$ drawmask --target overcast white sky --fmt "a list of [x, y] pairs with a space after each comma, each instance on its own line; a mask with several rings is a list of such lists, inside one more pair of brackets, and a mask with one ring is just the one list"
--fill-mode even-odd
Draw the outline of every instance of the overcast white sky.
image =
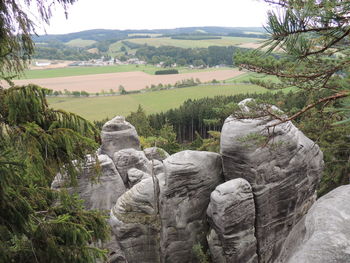
[[198, 26], [220, 26], [233, 27], [262, 26], [266, 19], [266, 13], [269, 7], [263, 1], [255, 0], [152, 0], [80, 0], [68, 9], [68, 20], [66, 20], [62, 9], [58, 8], [54, 10], [50, 25], [46, 27], [46, 32], [50, 34], [58, 34], [74, 32], [91, 29], [157, 29]]

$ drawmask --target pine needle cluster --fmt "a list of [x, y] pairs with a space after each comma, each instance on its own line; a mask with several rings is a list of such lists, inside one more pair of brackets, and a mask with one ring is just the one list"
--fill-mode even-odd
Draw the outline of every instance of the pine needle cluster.
[[[274, 1], [264, 0], [272, 5], [278, 7], [278, 11], [269, 11], [268, 16], [268, 22], [266, 28], [270, 36], [260, 50], [237, 55], [235, 61], [243, 68], [256, 72], [279, 77], [280, 83], [276, 84], [260, 81], [255, 83], [270, 89], [292, 88], [308, 92], [310, 96], [310, 103], [297, 113], [282, 120], [286, 121], [295, 119], [300, 115], [320, 105], [326, 107], [336, 100], [342, 100], [347, 110], [350, 106], [346, 98], [350, 97], [349, 81], [350, 53], [349, 43], [350, 39], [350, 5], [349, 1], [333, 0], [322, 1], [310, 0], [286, 0]], [[318, 94], [323, 94], [323, 98], [319, 98]], [[350, 122], [350, 116], [344, 122]]]
[[64, 191], [55, 191], [50, 188], [53, 179], [57, 173], [67, 174], [70, 178], [73, 185], [76, 181], [77, 176], [84, 162], [86, 154], [94, 152], [97, 147], [95, 140], [99, 135], [93, 125], [75, 114], [49, 109], [45, 97], [45, 90], [35, 85], [29, 85], [24, 87], [15, 87], [8, 89], [0, 89], [0, 258], [0, 262], [94, 262], [98, 258], [103, 258], [106, 252], [93, 246], [94, 242], [107, 240], [109, 231], [106, 222], [106, 218], [98, 212], [85, 210], [82, 202], [77, 196], [71, 195]]

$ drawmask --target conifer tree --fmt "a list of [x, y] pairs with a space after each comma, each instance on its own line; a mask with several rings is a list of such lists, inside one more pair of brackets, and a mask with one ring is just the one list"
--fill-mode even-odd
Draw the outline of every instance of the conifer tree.
[[136, 129], [139, 136], [148, 137], [153, 135], [154, 133], [154, 131], [150, 125], [149, 120], [147, 116], [145, 111], [141, 105], [139, 105], [137, 111], [135, 112], [131, 112], [126, 118], [126, 120], [132, 124]]
[[73, 114], [51, 109], [47, 105], [44, 90], [34, 85], [23, 87], [16, 87], [0, 90], [0, 220], [0, 262], [94, 262], [96, 258], [103, 257], [103, 251], [93, 247], [91, 242], [107, 239], [108, 231], [104, 216], [94, 211], [86, 211], [77, 196], [72, 196], [63, 191], [59, 192], [53, 191], [50, 187], [54, 177], [58, 172], [69, 175], [73, 184], [80, 168], [84, 163], [84, 156], [94, 151], [97, 147], [95, 140], [98, 135], [94, 127], [87, 121]]
[[[40, 23], [49, 23], [52, 13], [51, 14], [52, 9], [55, 5], [59, 5], [63, 7], [67, 17], [67, 7], [77, 1], [75, 0], [25, 0], [21, 1], [17, 0], [0, 1], [0, 79], [6, 79], [8, 80], [16, 74], [21, 73], [34, 51], [34, 45], [31, 37], [36, 33], [36, 25]], [[34, 11], [35, 9], [38, 15], [33, 15], [29, 10]]]
[[[85, 210], [81, 200], [77, 196], [71, 195], [64, 191], [53, 191], [50, 187], [54, 177], [58, 172], [67, 174], [74, 185], [77, 175], [85, 160], [84, 156], [88, 153], [94, 152], [97, 146], [95, 141], [99, 136], [92, 124], [76, 115], [62, 111], [50, 109], [47, 104], [45, 97], [47, 91], [35, 85], [30, 85], [23, 87], [2, 88], [0, 83], [0, 262], [34, 262], [39, 263], [84, 262], [95, 262], [99, 258], [104, 258], [105, 252], [93, 246], [94, 242], [106, 240], [109, 232], [106, 222], [106, 218], [98, 212]], [[54, 0], [50, 1], [30, 0], [19, 1], [11, 0], [0, 2], [0, 81], [5, 80], [9, 82], [12, 76], [21, 72], [25, 66], [25, 62], [33, 54], [33, 43], [31, 37], [35, 30], [34, 23], [22, 7], [32, 5], [37, 6], [40, 19], [47, 23], [51, 15], [50, 7], [56, 3], [61, 5], [65, 8], [76, 0]]]
[[[350, 96], [349, 81], [350, 51], [350, 26], [349, 22], [350, 2], [338, 0], [275, 0], [264, 0], [272, 5], [279, 7], [278, 12], [270, 11], [268, 15], [268, 23], [266, 28], [270, 35], [270, 39], [262, 47], [268, 49], [260, 52], [256, 51], [238, 55], [235, 60], [241, 67], [256, 72], [276, 76], [282, 81], [279, 85], [259, 81], [259, 84], [272, 89], [276, 89], [288, 87], [296, 87], [309, 93], [309, 102], [304, 108], [288, 117], [277, 116], [267, 109], [267, 113], [279, 119], [279, 123], [295, 119], [305, 112], [316, 107], [325, 107], [333, 102]], [[279, 53], [278, 57], [270, 55], [273, 51]], [[342, 122], [349, 121], [349, 118]]]
[[[312, 139], [318, 143], [324, 153], [325, 165], [324, 175], [320, 185], [319, 194], [324, 194], [340, 185], [349, 183], [350, 160], [349, 155], [350, 105], [350, 78], [349, 74], [350, 60], [350, 2], [339, 0], [263, 0], [279, 9], [268, 12], [268, 22], [266, 28], [270, 35], [270, 39], [266, 42], [260, 50], [237, 55], [235, 62], [245, 69], [256, 72], [279, 77], [280, 83], [272, 83], [268, 81], [256, 80], [252, 82], [270, 89], [292, 88], [297, 91], [296, 96], [306, 97], [306, 102], [289, 112], [289, 116], [272, 111], [271, 107], [264, 103], [257, 109], [265, 115], [269, 115], [278, 120], [272, 126], [291, 120], [298, 120], [299, 127]], [[283, 104], [295, 103], [298, 99], [293, 98], [285, 99]]]

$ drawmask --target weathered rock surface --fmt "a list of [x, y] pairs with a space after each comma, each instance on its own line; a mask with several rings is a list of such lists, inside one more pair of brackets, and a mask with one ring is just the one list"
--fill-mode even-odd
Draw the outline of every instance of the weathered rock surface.
[[150, 162], [150, 174], [135, 168], [133, 168], [129, 169], [127, 173], [129, 186], [131, 187], [133, 186], [142, 180], [143, 180], [152, 176], [152, 172], [154, 176], [158, 176], [158, 175], [163, 173], [164, 171], [164, 166], [162, 162], [157, 160], [154, 160]]
[[153, 263], [160, 262], [159, 245], [160, 221], [155, 209], [156, 205], [156, 201], [154, 197], [154, 191], [152, 178], [148, 178], [141, 181], [121, 196], [114, 207], [111, 211], [111, 216], [110, 223], [112, 227], [112, 230], [119, 242], [121, 248], [125, 254], [126, 259], [130, 263], [141, 263]]
[[207, 238], [213, 263], [224, 263], [229, 262], [234, 263], [238, 263], [242, 262], [249, 263], [257, 262], [258, 258], [256, 252], [257, 251], [254, 225], [255, 221], [255, 209], [252, 190], [250, 184], [245, 180], [240, 178], [231, 180], [219, 185], [211, 194], [210, 201], [207, 211], [211, 228]]
[[162, 161], [170, 156], [166, 151], [161, 148], [157, 147], [150, 147], [152, 148], [148, 148], [144, 149], [144, 152], [146, 156], [149, 160], [157, 160]]
[[[339, 199], [344, 198], [350, 199], [349, 194], [345, 192], [320, 200], [322, 205], [315, 204], [308, 215], [303, 217], [314, 202], [315, 190], [320, 179], [323, 166], [322, 155], [318, 147], [289, 122], [276, 126], [273, 131], [265, 128], [274, 123], [267, 118], [239, 120], [229, 116], [222, 129], [221, 144], [221, 155], [209, 152], [185, 151], [169, 156], [164, 150], [154, 147], [141, 151], [135, 128], [121, 117], [116, 117], [104, 125], [102, 132], [102, 145], [98, 152], [105, 154], [98, 156], [103, 175], [98, 178], [95, 171], [96, 161], [91, 159], [78, 179], [78, 186], [68, 190], [79, 194], [84, 201], [88, 209], [111, 209], [109, 222], [114, 234], [110, 242], [99, 245], [109, 250], [109, 262], [118, 263], [166, 263], [200, 263], [193, 250], [194, 246], [202, 244], [204, 251], [209, 247], [213, 262], [233, 263], [298, 262], [349, 262], [349, 247], [350, 231], [342, 225], [349, 225], [350, 211]], [[65, 180], [63, 176], [57, 176], [51, 187], [58, 188], [63, 187]], [[249, 112], [250, 100], [246, 100], [239, 104], [245, 112]], [[334, 208], [327, 200], [338, 203]], [[328, 261], [319, 261], [321, 256]], [[92, 183], [94, 176], [98, 181]], [[127, 192], [125, 186], [131, 187]]]
[[329, 263], [333, 262], [340, 263], [346, 263], [350, 262], [350, 185], [339, 187], [317, 200], [306, 215], [293, 229], [290, 233], [283, 247], [282, 252], [276, 263]]
[[[120, 247], [119, 243], [113, 233], [111, 233], [111, 238], [105, 243], [100, 244], [99, 248], [103, 249], [107, 249], [108, 251], [106, 263], [128, 263], [128, 262], [123, 251]], [[110, 225], [112, 224], [110, 223], [109, 223]]]
[[117, 152], [113, 154], [113, 160], [117, 169], [121, 176], [125, 184], [128, 184], [128, 172], [131, 168], [135, 168], [146, 173], [150, 174], [152, 169], [151, 163], [146, 157], [143, 151], [138, 151], [134, 149], [130, 148], [128, 149], [124, 149]]
[[175, 262], [189, 263], [198, 262], [192, 250], [194, 245], [199, 244], [206, 244], [206, 234], [208, 230], [206, 215], [206, 210], [209, 203], [210, 195], [217, 185], [223, 182], [222, 171], [221, 158], [219, 154], [207, 152], [189, 151], [183, 151], [170, 156], [164, 160], [164, 176], [160, 175], [159, 178], [160, 194], [159, 198], [160, 202], [161, 232], [161, 246], [162, 262], [170, 263]]
[[161, 174], [165, 172], [165, 167], [162, 161], [156, 160], [152, 160], [151, 163], [152, 167], [152, 171], [155, 176], [159, 176], [157, 175]]
[[[223, 125], [221, 136], [221, 150], [223, 161], [223, 169], [226, 180], [238, 178], [244, 178], [250, 183], [253, 189], [256, 212], [256, 234], [258, 245], [259, 262], [273, 262], [276, 258], [286, 237], [292, 228], [307, 211], [314, 201], [315, 191], [321, 177], [323, 165], [323, 156], [317, 145], [306, 137], [290, 122], [282, 123], [269, 131], [265, 128], [275, 122], [266, 118], [254, 119], [237, 119], [229, 116]], [[267, 143], [266, 147], [259, 147]]]
[[[117, 200], [126, 190], [123, 182], [112, 160], [106, 155], [99, 155], [98, 157], [99, 165], [101, 169], [101, 175], [99, 176], [96, 169], [96, 160], [88, 156], [88, 161], [82, 172], [78, 177], [78, 182], [76, 187], [70, 187], [68, 190], [73, 193], [77, 193], [84, 201], [85, 207], [89, 209], [110, 210], [115, 204]], [[67, 182], [65, 177], [58, 174], [52, 184], [52, 188], [57, 189], [63, 187]]]
[[125, 118], [121, 116], [117, 116], [104, 124], [101, 133], [101, 137], [102, 143], [100, 151], [102, 154], [106, 154], [113, 159], [113, 154], [118, 151], [124, 149], [128, 148], [132, 148], [136, 150], [140, 150], [140, 144], [138, 136], [135, 128], [129, 122], [125, 121]]
[[130, 186], [133, 186], [142, 180], [143, 180], [152, 176], [140, 170], [135, 168], [130, 168], [127, 173], [128, 177], [128, 180], [130, 184]]

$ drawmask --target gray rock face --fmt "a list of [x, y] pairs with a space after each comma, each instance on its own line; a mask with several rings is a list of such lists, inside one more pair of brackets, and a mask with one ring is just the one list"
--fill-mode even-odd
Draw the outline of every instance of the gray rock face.
[[164, 173], [165, 172], [165, 168], [163, 162], [158, 160], [152, 160], [151, 162], [153, 174], [157, 176], [160, 174]]
[[223, 182], [221, 160], [221, 156], [215, 153], [192, 151], [184, 151], [172, 155], [164, 161], [164, 167], [165, 171], [164, 176], [159, 176], [160, 195], [159, 198], [160, 202], [161, 230], [161, 246], [162, 262], [172, 263], [177, 262], [187, 263], [198, 262], [192, 251], [194, 245], [199, 243], [206, 244], [206, 235], [208, 228], [206, 216], [206, 210], [209, 203], [210, 195], [217, 185]]
[[118, 151], [124, 149], [128, 148], [132, 148], [136, 150], [140, 150], [140, 144], [138, 136], [135, 128], [130, 123], [126, 122], [124, 117], [118, 116], [104, 124], [102, 130], [101, 135], [102, 143], [100, 151], [102, 154], [106, 154], [113, 159], [113, 154]]
[[[303, 216], [314, 201], [315, 191], [321, 177], [323, 165], [323, 156], [318, 146], [306, 137], [290, 122], [283, 123], [275, 127], [273, 134], [271, 128], [269, 132], [265, 128], [275, 122], [265, 118], [257, 119], [245, 119], [239, 120], [229, 116], [223, 125], [221, 136], [221, 150], [223, 161], [223, 169], [226, 180], [238, 178], [244, 178], [250, 183], [253, 189], [256, 212], [256, 233], [258, 245], [259, 262], [273, 262], [276, 258], [286, 237], [292, 228]], [[259, 147], [267, 143], [266, 147]]]
[[121, 176], [125, 184], [128, 184], [128, 177], [127, 173], [131, 168], [135, 168], [146, 173], [150, 174], [151, 172], [152, 166], [151, 168], [151, 163], [146, 157], [143, 151], [138, 151], [134, 149], [130, 148], [128, 149], [121, 150], [115, 153], [114, 152], [113, 160], [117, 169]]
[[[100, 244], [98, 247], [101, 249], [107, 249], [108, 251], [106, 263], [128, 263], [128, 261], [127, 261], [124, 253], [120, 247], [120, 246], [115, 236], [111, 232], [111, 238], [105, 243]], [[111, 226], [110, 222], [109, 223]]]
[[317, 200], [306, 215], [293, 229], [290, 233], [283, 247], [281, 254], [276, 263], [329, 263], [333, 262], [340, 263], [346, 263], [350, 262], [350, 185], [339, 187]]
[[160, 262], [159, 245], [160, 220], [155, 210], [155, 202], [153, 184], [152, 178], [148, 178], [141, 181], [121, 196], [114, 207], [111, 211], [111, 216], [110, 223], [112, 227], [112, 230], [119, 242], [121, 248], [125, 254], [126, 259], [130, 263], [137, 263], [141, 262], [146, 263], [153, 263]]
[[142, 180], [143, 180], [152, 176], [152, 172], [154, 176], [158, 176], [160, 174], [164, 173], [164, 166], [162, 162], [157, 160], [154, 160], [149, 163], [150, 168], [148, 169], [152, 170], [150, 172], [151, 174], [145, 172], [138, 169], [134, 168], [129, 169], [127, 173], [128, 178], [128, 182], [131, 188], [133, 186]]
[[150, 177], [151, 175], [135, 168], [132, 168], [128, 170], [127, 174], [128, 176], [128, 180], [131, 186], [133, 186], [142, 180], [143, 180]]
[[[87, 209], [110, 210], [115, 204], [117, 200], [126, 190], [123, 182], [112, 160], [106, 155], [99, 155], [98, 158], [99, 164], [101, 168], [101, 174], [99, 177], [96, 171], [96, 161], [88, 155], [88, 162], [82, 173], [78, 177], [78, 183], [76, 187], [70, 187], [68, 192], [77, 193], [83, 199]], [[52, 184], [52, 188], [57, 189], [63, 187], [65, 184], [67, 179], [61, 175], [57, 175]]]
[[148, 148], [144, 149], [144, 152], [146, 156], [149, 160], [157, 160], [162, 161], [169, 157], [170, 155], [164, 150], [158, 147], [150, 147], [152, 148]]
[[255, 209], [252, 190], [250, 184], [245, 180], [240, 178], [231, 180], [219, 185], [211, 194], [210, 202], [207, 210], [207, 214], [209, 218], [211, 229], [207, 238], [213, 263], [224, 263], [228, 262], [237, 263], [241, 262], [250, 263], [257, 262], [258, 258], [256, 252], [257, 251], [254, 225], [255, 221]]
[[[171, 156], [164, 161], [163, 173], [158, 173], [154, 178], [150, 177], [142, 180], [119, 198], [111, 213], [113, 230], [128, 262], [165, 262], [169, 263], [176, 262], [198, 262], [192, 251], [194, 245], [199, 243], [206, 244], [206, 235], [208, 228], [206, 216], [206, 210], [212, 190], [223, 181], [220, 155], [213, 153], [206, 152], [184, 151]], [[153, 182], [153, 179], [156, 183], [155, 188]]]

